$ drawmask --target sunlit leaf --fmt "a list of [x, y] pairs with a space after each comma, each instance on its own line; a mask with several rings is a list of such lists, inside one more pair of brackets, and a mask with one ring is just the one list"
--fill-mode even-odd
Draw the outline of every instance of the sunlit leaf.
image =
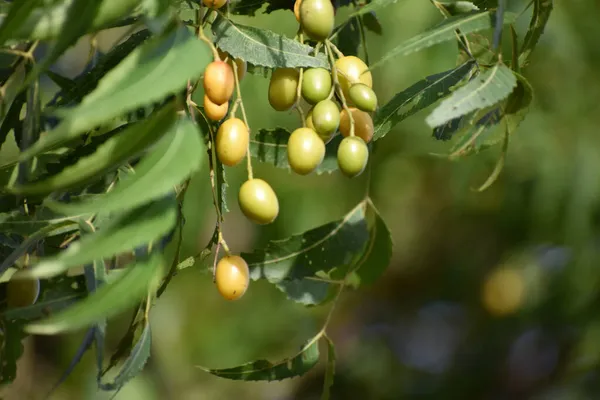
[[110, 192], [92, 197], [85, 200], [66, 203], [47, 201], [47, 205], [53, 210], [67, 214], [88, 213], [99, 211], [109, 212], [133, 208], [165, 195], [173, 190], [175, 186], [181, 183], [205, 163], [206, 148], [195, 125], [188, 117], [182, 117], [174, 124], [170, 126], [167, 134], [153, 147], [151, 151], [140, 160], [135, 167], [135, 172], [117, 183]]
[[[462, 34], [466, 34], [483, 30], [494, 28], [494, 11], [487, 11], [459, 15], [448, 18], [443, 21], [435, 27], [404, 42], [388, 52], [379, 60], [370, 66], [371, 70], [375, 69], [390, 59], [402, 55], [407, 55], [443, 42], [456, 39], [455, 31], [459, 29]], [[516, 19], [516, 14], [506, 12], [504, 19], [504, 24], [513, 23]]]
[[302, 44], [296, 41], [268, 30], [236, 24], [218, 14], [212, 25], [215, 43], [219, 48], [235, 57], [246, 61], [252, 64], [271, 68], [292, 67], [320, 67], [329, 69], [329, 65], [325, 56], [321, 53], [317, 56], [311, 55], [314, 49], [310, 46]]
[[301, 348], [300, 352], [291, 358], [287, 358], [276, 363], [272, 363], [267, 360], [259, 360], [231, 368], [221, 369], [204, 369], [208, 372], [219, 377], [235, 380], [256, 381], [268, 381], [281, 380], [303, 375], [316, 365], [319, 359], [319, 350], [318, 343], [319, 335], [309, 341], [306, 345]]
[[414, 84], [403, 91], [398, 93], [387, 103], [378, 109], [374, 117], [374, 140], [382, 138], [398, 123], [417, 112], [427, 107], [451, 93], [451, 89], [460, 82], [465, 79], [474, 67], [474, 63], [469, 61], [453, 69], [438, 74], [432, 75]]
[[144, 260], [138, 260], [133, 264], [127, 267], [126, 271], [117, 280], [104, 285], [95, 292], [67, 309], [47, 319], [30, 324], [26, 328], [27, 332], [34, 334], [52, 335], [57, 333], [78, 330], [89, 326], [101, 320], [110, 318], [126, 310], [134, 305], [147, 294], [156, 288], [164, 262], [162, 254], [156, 253]]
[[448, 12], [451, 15], [463, 14], [468, 13], [479, 10], [478, 6], [469, 1], [454, 1], [452, 2], [439, 2]]
[[453, 119], [466, 114], [472, 111], [494, 105], [507, 97], [513, 90], [517, 83], [517, 79], [511, 70], [504, 65], [499, 63], [454, 92], [451, 96], [446, 99], [426, 118], [426, 121], [431, 128], [444, 124]]
[[146, 120], [130, 126], [122, 132], [114, 136], [98, 147], [97, 151], [90, 156], [80, 159], [76, 164], [65, 169], [59, 173], [41, 181], [18, 185], [9, 188], [14, 194], [37, 195], [63, 191], [89, 183], [99, 178], [105, 174], [115, 169], [132, 158], [138, 156], [145, 150], [163, 136], [174, 125], [176, 118], [174, 104], [169, 104]]

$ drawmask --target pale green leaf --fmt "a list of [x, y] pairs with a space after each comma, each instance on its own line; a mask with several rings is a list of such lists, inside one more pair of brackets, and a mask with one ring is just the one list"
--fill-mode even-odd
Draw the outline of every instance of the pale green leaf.
[[197, 79], [211, 59], [212, 55], [207, 45], [190, 33], [186, 27], [179, 27], [162, 36], [149, 41], [138, 47], [102, 78], [95, 90], [85, 97], [81, 103], [73, 108], [57, 110], [58, 117], [63, 118], [58, 126], [21, 155], [22, 160], [57, 147], [66, 142], [105, 122], [145, 105], [162, 100], [167, 96], [176, 93], [185, 87], [189, 79]]
[[377, 140], [385, 136], [395, 125], [417, 112], [427, 107], [451, 93], [451, 89], [460, 82], [467, 77], [474, 67], [474, 63], [470, 61], [450, 70], [444, 72], [429, 76], [411, 86], [403, 91], [398, 93], [387, 103], [378, 109], [374, 117], [374, 135], [373, 140]]
[[0, 44], [4, 44], [12, 35], [16, 31], [25, 23], [32, 12], [42, 4], [42, 0], [30, 0], [28, 1], [13, 1], [6, 16], [3, 17], [0, 24]]
[[479, 109], [494, 105], [510, 95], [517, 83], [517, 80], [514, 74], [509, 68], [499, 63], [473, 79], [464, 86], [455, 91], [452, 95], [443, 101], [425, 120], [431, 128], [442, 125], [453, 119]]
[[187, 117], [181, 117], [176, 123], [170, 126], [169, 131], [137, 164], [133, 173], [118, 182], [110, 192], [89, 197], [82, 201], [73, 201], [69, 203], [64, 203], [53, 201], [46, 201], [47, 206], [54, 210], [68, 215], [73, 214], [102, 211], [109, 212], [133, 208], [165, 195], [172, 191], [176, 185], [180, 184], [205, 163], [206, 151], [204, 143], [194, 123]]
[[26, 328], [28, 333], [42, 335], [51, 335], [64, 332], [78, 330], [94, 324], [101, 320], [110, 318], [124, 311], [133, 306], [146, 295], [156, 289], [158, 279], [164, 263], [162, 254], [156, 253], [144, 260], [139, 260], [128, 267], [118, 280], [108, 283], [89, 296], [63, 311], [44, 320], [30, 324]]
[[[495, 14], [494, 10], [485, 12], [480, 12], [457, 15], [446, 19], [435, 27], [427, 31], [409, 39], [388, 52], [379, 60], [370, 66], [370, 70], [377, 68], [390, 59], [398, 56], [407, 55], [443, 42], [456, 39], [455, 33], [458, 28], [463, 35], [483, 30], [494, 28]], [[513, 23], [516, 19], [516, 14], [506, 12], [504, 18], [504, 24]]]
[[86, 235], [78, 241], [73, 243], [65, 250], [54, 256], [41, 259], [38, 264], [34, 265], [31, 269], [20, 271], [21, 275], [28, 277], [37, 277], [41, 278], [54, 276], [66, 271], [70, 268], [89, 263], [101, 258], [105, 258], [128, 251], [132, 251], [137, 247], [151, 243], [170, 232], [177, 220], [177, 207], [173, 197], [169, 196], [159, 201], [144, 206], [110, 220], [104, 228], [98, 229], [95, 233]]
[[219, 48], [235, 57], [255, 65], [273, 68], [314, 67], [330, 68], [327, 59], [321, 52], [318, 56], [311, 55], [314, 50], [311, 46], [305, 45], [279, 34], [266, 30], [234, 23], [230, 20], [218, 14], [212, 26], [215, 43]]

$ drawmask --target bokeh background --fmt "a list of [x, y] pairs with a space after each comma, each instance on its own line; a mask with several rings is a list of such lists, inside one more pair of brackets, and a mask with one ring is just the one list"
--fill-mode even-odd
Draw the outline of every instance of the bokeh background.
[[[499, 147], [453, 162], [432, 154], [446, 153], [453, 143], [435, 141], [424, 121], [427, 110], [405, 120], [375, 146], [370, 194], [390, 227], [395, 245], [391, 265], [379, 282], [344, 294], [331, 322], [330, 335], [337, 345], [337, 364], [332, 399], [600, 399], [600, 267], [598, 263], [600, 178], [600, 24], [600, 3], [590, 0], [559, 2], [525, 73], [536, 91], [530, 114], [512, 137], [505, 168], [496, 183], [484, 193], [474, 191], [491, 173], [500, 152]], [[283, 294], [267, 282], [254, 282], [243, 300], [226, 303], [214, 289], [207, 263], [200, 263], [179, 273], [151, 313], [153, 340], [152, 356], [146, 369], [114, 398], [119, 399], [224, 399], [307, 400], [320, 398], [324, 363], [300, 378], [268, 383], [237, 382], [214, 377], [196, 367], [230, 367], [263, 357], [275, 361], [295, 353], [304, 341], [317, 333], [331, 304], [308, 309], [286, 300]], [[280, 218], [271, 226], [258, 228], [245, 220], [237, 207], [236, 193], [245, 173], [244, 167], [228, 169], [230, 213], [226, 215], [225, 236], [234, 252], [248, 251], [270, 239], [285, 237], [341, 217], [359, 201], [365, 192], [365, 176], [351, 181], [338, 174], [304, 177], [256, 164], [255, 174], [271, 181], [281, 200]], [[27, 338], [16, 382], [0, 392], [4, 399], [40, 398], [54, 383], [70, 361], [83, 335]], [[374, 87], [382, 104], [416, 81], [456, 65], [457, 45], [449, 42], [407, 57], [395, 58], [374, 73]], [[369, 58], [376, 61], [396, 44], [439, 22], [442, 16], [427, 0], [402, 0], [378, 13], [384, 35], [367, 34]], [[183, 258], [196, 254], [209, 239], [215, 220], [206, 168], [194, 178], [186, 198]], [[260, 75], [248, 75], [241, 84], [252, 128], [297, 126], [297, 115], [271, 111], [267, 99], [268, 80]], [[59, 399], [102, 399], [110, 396], [96, 392], [93, 351], [52, 398]], [[293, 36], [298, 27], [291, 9], [234, 20]], [[87, 38], [67, 53], [55, 67], [56, 71], [72, 78], [82, 71], [90, 48]], [[109, 327], [109, 346], [117, 343], [128, 319], [124, 315]], [[101, 33], [98, 43], [101, 50], [108, 50], [123, 31]], [[516, 25], [522, 38], [529, 22], [527, 12]], [[508, 1], [511, 8], [522, 10], [527, 1]], [[47, 98], [56, 88], [46, 81]], [[340, 21], [348, 11], [338, 11]]]

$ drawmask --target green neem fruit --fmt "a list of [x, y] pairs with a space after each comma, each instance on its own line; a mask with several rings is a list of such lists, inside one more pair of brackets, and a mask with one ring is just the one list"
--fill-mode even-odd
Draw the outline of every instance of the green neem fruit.
[[277, 196], [269, 184], [261, 179], [250, 179], [243, 183], [238, 194], [238, 202], [243, 213], [249, 220], [261, 225], [268, 224], [274, 221], [278, 214], [279, 210], [279, 205]]
[[269, 86], [268, 97], [270, 105], [277, 111], [285, 111], [290, 109], [295, 104], [299, 78], [299, 71], [292, 68], [281, 68], [273, 71]]
[[330, 0], [302, 0], [300, 7], [300, 22], [304, 33], [314, 40], [321, 41], [327, 39], [332, 33], [334, 26], [334, 8]]
[[315, 131], [309, 128], [299, 128], [294, 131], [289, 138], [287, 147], [288, 161], [293, 171], [301, 175], [307, 175], [316, 169], [323, 160], [325, 153], [325, 145], [323, 141]]
[[351, 137], [347, 137], [342, 140], [338, 148], [337, 157], [338, 165], [341, 171], [347, 176], [352, 178], [361, 174], [367, 165], [369, 154], [368, 148], [364, 140], [356, 136]]
[[377, 107], [377, 97], [374, 91], [368, 86], [362, 83], [358, 83], [351, 86], [349, 92], [349, 97], [352, 103], [359, 109], [366, 112], [374, 112]]
[[331, 137], [335, 133], [339, 126], [340, 122], [340, 112], [336, 103], [331, 100], [323, 100], [316, 104], [312, 110], [312, 122], [317, 133], [325, 140]]
[[302, 96], [309, 104], [315, 104], [327, 98], [332, 88], [332, 79], [329, 71], [323, 68], [310, 68], [304, 72], [302, 84]]

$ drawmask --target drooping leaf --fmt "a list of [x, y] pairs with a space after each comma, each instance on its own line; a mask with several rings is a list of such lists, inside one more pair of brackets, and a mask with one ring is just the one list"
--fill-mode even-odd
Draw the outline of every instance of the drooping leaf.
[[302, 44], [284, 36], [270, 31], [234, 23], [218, 14], [212, 26], [215, 43], [219, 48], [235, 57], [246, 61], [252, 64], [271, 68], [316, 67], [329, 68], [327, 58], [321, 53], [315, 57], [312, 53], [314, 49], [310, 46]]
[[76, 89], [77, 84], [74, 80], [70, 79], [50, 70], [46, 70], [44, 73], [59, 87], [61, 91], [68, 92]]
[[147, 322], [144, 326], [141, 334], [137, 342], [133, 348], [129, 356], [112, 382], [106, 383], [99, 382], [100, 389], [108, 391], [118, 390], [122, 387], [130, 380], [140, 373], [144, 367], [150, 356], [152, 338], [150, 324]]
[[472, 71], [474, 64], [471, 60], [453, 69], [437, 74], [429, 76], [397, 94], [387, 103], [378, 109], [374, 117], [374, 135], [373, 139], [377, 140], [383, 137], [398, 123], [417, 112], [429, 106], [450, 93], [452, 88], [466, 78], [468, 74]]
[[536, 46], [540, 38], [544, 31], [553, 9], [553, 0], [533, 0], [534, 8], [529, 28], [520, 51], [519, 62], [520, 67], [522, 68], [526, 66], [530, 55]]
[[207, 372], [220, 377], [233, 380], [258, 381], [266, 381], [281, 380], [303, 375], [316, 365], [319, 359], [319, 353], [318, 340], [321, 336], [317, 336], [309, 341], [306, 345], [301, 348], [300, 352], [291, 358], [287, 358], [276, 363], [272, 363], [267, 360], [259, 360], [231, 368], [221, 369], [205, 369]]
[[[257, 135], [250, 140], [250, 150], [251, 156], [257, 160], [274, 166], [278, 168], [290, 169], [287, 157], [287, 143], [291, 133], [282, 128], [276, 128], [271, 130], [261, 129]], [[316, 174], [326, 173], [330, 173], [338, 169], [337, 158], [337, 149], [343, 137], [339, 135], [331, 140], [326, 146], [326, 153], [323, 162], [319, 165], [315, 171]]]
[[467, 122], [472, 115], [473, 114], [467, 114], [460, 117], [455, 118], [442, 125], [439, 126], [433, 129], [432, 135], [435, 139], [439, 140], [444, 141], [450, 140], [460, 129], [464, 127]]
[[59, 173], [43, 180], [22, 185], [17, 185], [7, 188], [13, 193], [23, 195], [40, 195], [63, 191], [89, 183], [101, 177], [107, 173], [117, 168], [122, 164], [137, 156], [162, 137], [175, 124], [176, 114], [174, 105], [172, 102], [146, 120], [132, 125], [119, 134], [114, 136], [98, 147], [97, 151], [91, 155], [81, 159], [74, 165], [65, 169]]
[[54, 256], [41, 259], [38, 264], [27, 270], [19, 271], [25, 277], [49, 277], [57, 275], [73, 267], [86, 264], [98, 259], [105, 258], [127, 251], [132, 251], [136, 248], [153, 242], [171, 231], [177, 221], [177, 207], [173, 197], [169, 196], [121, 215], [110, 220], [104, 228], [98, 229], [95, 233], [86, 235], [65, 250]]
[[16, 378], [17, 372], [17, 362], [23, 353], [23, 348], [22, 341], [26, 335], [23, 331], [21, 321], [11, 321], [4, 319], [0, 319], [0, 376], [0, 384], [4, 385], [10, 383]]
[[198, 78], [211, 59], [211, 53], [207, 45], [190, 33], [186, 27], [179, 27], [156, 39], [149, 41], [138, 47], [101, 79], [94, 91], [87, 95], [78, 106], [65, 110], [57, 109], [57, 115], [63, 119], [55, 129], [36, 143], [27, 151], [21, 154], [21, 159], [25, 159], [54, 148], [105, 122], [145, 105], [162, 100], [167, 96], [177, 92], [185, 87], [189, 79]]
[[364, 13], [362, 16], [362, 21], [366, 29], [378, 35], [382, 35], [383, 33], [383, 29], [375, 13], [376, 12], [370, 11], [372, 12]]
[[67, 216], [61, 216], [45, 208], [41, 208], [36, 211], [35, 215], [26, 215], [17, 210], [9, 213], [0, 213], [0, 231], [4, 233], [17, 233], [23, 235], [30, 235], [41, 229], [51, 225], [57, 225], [68, 221], [72, 225], [73, 229], [77, 229], [77, 220], [81, 218], [86, 218], [90, 214], [83, 214]]
[[503, 64], [498, 63], [494, 66], [453, 93], [450, 97], [446, 99], [426, 118], [426, 121], [431, 128], [444, 124], [453, 119], [459, 117], [475, 110], [484, 108], [495, 104], [506, 98], [513, 90], [517, 83], [517, 79], [511, 70]]
[[94, 196], [85, 200], [66, 203], [47, 201], [48, 207], [56, 211], [69, 215], [81, 213], [91, 213], [99, 211], [109, 212], [133, 208], [165, 195], [172, 191], [174, 187], [182, 182], [203, 165], [206, 152], [205, 146], [195, 125], [188, 117], [181, 117], [176, 123], [171, 125], [167, 134], [153, 147], [151, 151], [140, 160], [135, 167], [135, 172], [117, 183], [110, 192]]
[[[402, 43], [390, 51], [379, 60], [370, 66], [370, 70], [377, 68], [390, 59], [402, 55], [407, 55], [443, 42], [456, 39], [455, 33], [458, 28], [463, 35], [483, 30], [494, 28], [495, 11], [487, 11], [485, 12], [477, 12], [466, 14], [457, 15], [446, 19], [435, 27], [408, 40]], [[516, 19], [516, 14], [507, 12], [504, 16], [504, 24], [513, 23]]]
[[334, 382], [335, 371], [336, 357], [335, 346], [332, 340], [326, 335], [323, 336], [326, 342], [328, 351], [327, 352], [327, 362], [325, 372], [324, 385], [321, 400], [330, 400], [330, 392]]
[[288, 299], [305, 306], [312, 306], [321, 304], [328, 300], [330, 291], [332, 285], [326, 282], [305, 278], [303, 279], [284, 280], [274, 283], [276, 287], [285, 294]]
[[156, 289], [158, 282], [158, 277], [162, 269], [164, 261], [161, 253], [155, 253], [146, 259], [137, 261], [128, 267], [118, 280], [107, 283], [92, 294], [63, 311], [44, 320], [30, 324], [26, 327], [27, 333], [49, 335], [70, 331], [78, 330], [94, 324], [103, 319], [108, 319], [122, 312], [136, 304], [144, 296]]
[[242, 255], [250, 267], [252, 280], [264, 278], [271, 282], [279, 282], [283, 280], [293, 280], [315, 275], [318, 271], [328, 271], [336, 267], [349, 263], [363, 247], [368, 238], [367, 224], [365, 218], [365, 206], [362, 202], [341, 219], [284, 239], [270, 241], [264, 249], [258, 249], [251, 253]]

